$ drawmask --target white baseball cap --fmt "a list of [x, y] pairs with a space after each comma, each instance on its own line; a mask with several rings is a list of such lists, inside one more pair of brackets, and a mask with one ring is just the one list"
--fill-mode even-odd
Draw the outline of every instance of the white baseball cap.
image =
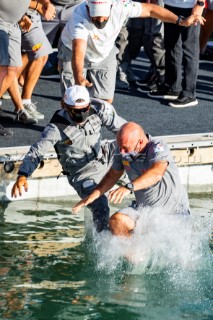
[[[64, 96], [64, 102], [68, 105], [79, 107], [83, 106], [90, 103], [90, 98], [88, 90], [83, 86], [75, 85], [66, 89]], [[77, 102], [77, 100], [85, 100], [82, 102]]]
[[88, 4], [90, 16], [93, 17], [106, 17], [110, 16], [111, 7], [112, 3], [112, 0], [88, 0]]

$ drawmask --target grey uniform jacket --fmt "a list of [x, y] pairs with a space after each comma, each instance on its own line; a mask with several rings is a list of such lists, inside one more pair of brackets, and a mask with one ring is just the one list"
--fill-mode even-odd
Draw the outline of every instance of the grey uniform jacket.
[[54, 146], [63, 169], [67, 173], [71, 175], [81, 171], [81, 168], [88, 169], [93, 161], [101, 159], [103, 151], [102, 144], [102, 127], [105, 127], [115, 134], [118, 130], [126, 121], [117, 114], [113, 106], [107, 102], [102, 100], [91, 98], [91, 114], [83, 124], [78, 124], [72, 121], [67, 111], [62, 109], [57, 112], [57, 116], [64, 120], [64, 126], [61, 122], [57, 124], [54, 119], [60, 119], [54, 116], [52, 121], [46, 126], [39, 141], [32, 145], [25, 157], [22, 164], [19, 169], [18, 174], [29, 177], [37, 167], [45, 154]]

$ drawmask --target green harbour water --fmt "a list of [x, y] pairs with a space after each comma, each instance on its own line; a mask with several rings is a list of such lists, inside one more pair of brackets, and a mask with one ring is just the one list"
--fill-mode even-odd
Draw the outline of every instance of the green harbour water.
[[[118, 239], [105, 232], [97, 235], [92, 228], [91, 214], [87, 209], [83, 210], [77, 215], [71, 214], [72, 202], [34, 201], [18, 201], [0, 205], [0, 319], [31, 320], [86, 320], [90, 319], [137, 320], [213, 320], [213, 262], [212, 225], [213, 201], [210, 195], [190, 196], [190, 204], [192, 213], [190, 219], [167, 218], [162, 214], [145, 212], [140, 228], [132, 239]], [[112, 213], [117, 208], [112, 207]]]

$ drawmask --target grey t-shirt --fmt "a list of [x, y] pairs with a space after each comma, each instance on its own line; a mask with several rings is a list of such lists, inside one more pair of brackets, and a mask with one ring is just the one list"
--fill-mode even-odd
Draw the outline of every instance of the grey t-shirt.
[[7, 0], [1, 0], [0, 3], [0, 20], [1, 20], [8, 23], [14, 24], [18, 22], [26, 12], [30, 4], [30, 0], [11, 0], [13, 1]]
[[156, 162], [168, 161], [168, 166], [161, 180], [148, 188], [135, 191], [135, 195], [137, 203], [140, 206], [162, 207], [168, 213], [175, 213], [179, 212], [188, 210], [188, 201], [186, 193], [181, 184], [178, 169], [167, 144], [160, 140], [147, 135], [149, 140], [149, 141], [144, 151], [138, 157], [131, 159], [121, 155], [118, 149], [115, 154], [112, 168], [116, 170], [125, 170], [130, 180], [133, 181], [145, 172]]

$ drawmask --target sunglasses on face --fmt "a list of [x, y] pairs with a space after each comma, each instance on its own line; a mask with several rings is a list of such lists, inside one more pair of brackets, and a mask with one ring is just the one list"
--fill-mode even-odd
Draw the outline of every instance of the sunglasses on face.
[[79, 114], [87, 112], [90, 108], [90, 105], [87, 105], [89, 106], [80, 109], [70, 108], [69, 107], [69, 112], [73, 114]]

